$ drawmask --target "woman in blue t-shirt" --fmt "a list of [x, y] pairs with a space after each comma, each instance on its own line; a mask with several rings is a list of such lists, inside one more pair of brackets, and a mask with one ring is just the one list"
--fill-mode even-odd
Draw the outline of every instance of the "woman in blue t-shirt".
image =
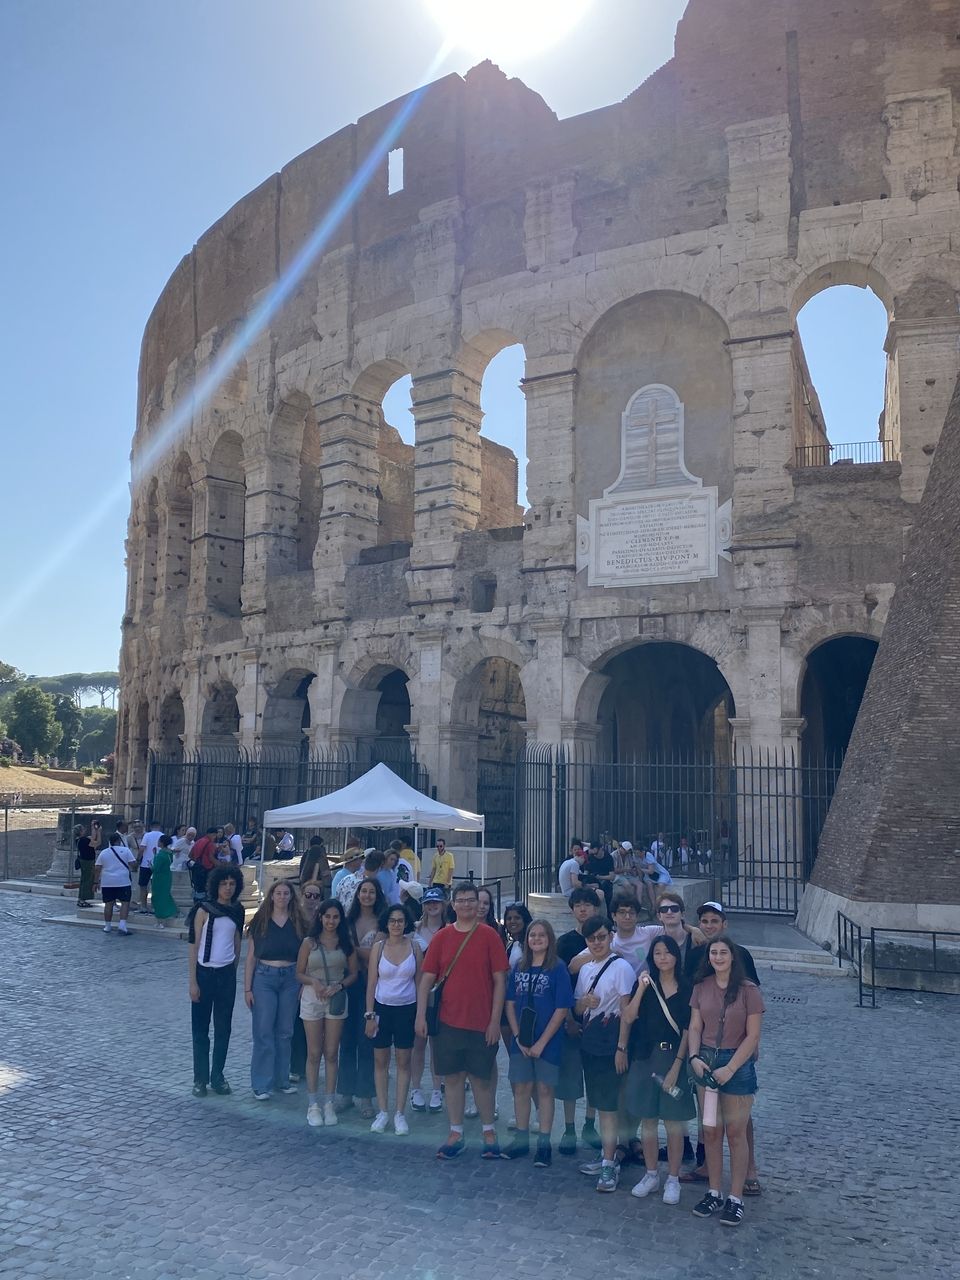
[[563, 1029], [566, 1017], [574, 1002], [572, 986], [566, 966], [558, 959], [554, 931], [546, 920], [533, 920], [526, 929], [522, 957], [509, 974], [505, 1005], [509, 1024], [513, 1034], [509, 1047], [509, 1078], [514, 1092], [517, 1126], [514, 1139], [502, 1155], [510, 1160], [529, 1155], [529, 1127], [533, 1090], [536, 1085], [539, 1116], [539, 1134], [534, 1164], [538, 1167], [549, 1167], [552, 1156], [550, 1137], [554, 1116], [554, 1098], [563, 1043]]

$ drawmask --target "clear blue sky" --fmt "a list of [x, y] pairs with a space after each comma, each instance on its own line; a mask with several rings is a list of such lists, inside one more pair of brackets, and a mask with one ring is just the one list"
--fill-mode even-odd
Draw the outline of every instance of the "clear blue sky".
[[[0, 313], [2, 469], [0, 563], [0, 657], [35, 675], [116, 667], [123, 604], [129, 446], [134, 426], [139, 345], [145, 320], [171, 271], [204, 230], [240, 197], [313, 143], [418, 85], [444, 39], [422, 0], [42, 0], [0, 0], [0, 118], [3, 122], [5, 190], [0, 207], [4, 305]], [[509, 74], [519, 75], [563, 117], [619, 100], [669, 58], [683, 0], [595, 0], [574, 34], [540, 56], [517, 57], [496, 42], [484, 51], [453, 49], [432, 75], [465, 71], [487, 53]], [[882, 393], [882, 359], [860, 316], [867, 294], [846, 290], [853, 299], [803, 333], [834, 438], [864, 440], [874, 436]], [[517, 355], [504, 352], [485, 385], [486, 429], [495, 437], [515, 445], [522, 412]], [[864, 411], [858, 377], [872, 372], [874, 407]], [[83, 537], [75, 531], [106, 500], [102, 520]], [[504, 0], [488, 0], [489, 8], [510, 11]]]

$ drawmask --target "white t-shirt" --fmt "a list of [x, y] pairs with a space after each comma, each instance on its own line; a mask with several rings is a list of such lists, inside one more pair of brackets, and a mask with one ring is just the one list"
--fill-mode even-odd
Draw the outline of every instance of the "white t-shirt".
[[[599, 1006], [585, 1012], [584, 1019], [620, 1013], [620, 997], [630, 996], [637, 981], [632, 967], [626, 960], [616, 957], [603, 974], [593, 992], [600, 1000]], [[578, 976], [575, 991], [575, 998], [579, 999], [587, 994], [595, 977], [608, 961], [589, 961], [582, 967]]]
[[184, 836], [174, 841], [172, 848], [173, 857], [172, 864], [172, 870], [182, 870], [186, 869], [193, 843]]
[[229, 839], [228, 842], [231, 849], [237, 856], [238, 860], [238, 865], [242, 865], [244, 860], [243, 855], [243, 849], [242, 838], [238, 833], [234, 833]]
[[581, 863], [574, 857], [570, 857], [561, 864], [558, 870], [558, 879], [561, 893], [567, 896], [580, 884], [579, 875], [581, 868]]
[[163, 834], [162, 830], [150, 830], [144, 834], [140, 842], [141, 860], [141, 865], [145, 867], [151, 867], [158, 847], [160, 838]]
[[611, 940], [611, 949], [614, 953], [623, 957], [631, 966], [636, 976], [647, 970], [646, 957], [650, 946], [655, 938], [664, 932], [660, 925], [649, 925], [647, 926], [638, 926], [631, 937], [625, 938], [615, 931]]
[[128, 868], [134, 865], [136, 860], [135, 856], [126, 846], [109, 845], [97, 855], [95, 866], [100, 867], [100, 886], [108, 888], [121, 888], [131, 885], [131, 875]]
[[[235, 954], [236, 925], [233, 920], [226, 916], [217, 917], [212, 920], [208, 916], [203, 925], [200, 935], [197, 953], [197, 963], [199, 967], [220, 968], [234, 963]], [[213, 934], [209, 961], [204, 963], [207, 930], [213, 924]]]

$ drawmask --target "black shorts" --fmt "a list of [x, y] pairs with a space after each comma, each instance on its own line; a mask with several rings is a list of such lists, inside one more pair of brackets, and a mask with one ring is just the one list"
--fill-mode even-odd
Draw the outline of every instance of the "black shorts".
[[149, 884], [152, 876], [152, 866], [140, 866], [138, 876], [138, 886], [145, 889]]
[[601, 1057], [588, 1054], [581, 1051], [581, 1055], [587, 1103], [599, 1111], [616, 1112], [619, 1108], [621, 1081], [622, 1077], [616, 1072], [615, 1057]]
[[564, 1032], [562, 1046], [559, 1078], [555, 1092], [556, 1098], [561, 1101], [575, 1101], [583, 1097], [584, 1086], [579, 1037], [570, 1036]]
[[130, 902], [132, 895], [132, 889], [130, 885], [117, 887], [103, 886], [101, 890], [103, 902]]
[[438, 1033], [433, 1039], [433, 1068], [440, 1075], [445, 1076], [466, 1073], [479, 1080], [489, 1080], [492, 1075], [499, 1045], [487, 1046], [484, 1032], [451, 1027], [441, 1022]]
[[415, 1037], [416, 1003], [399, 1006], [388, 1006], [375, 1001], [374, 1008], [379, 1020], [377, 1034], [373, 1041], [373, 1048], [388, 1049], [392, 1046], [402, 1050], [412, 1050]]

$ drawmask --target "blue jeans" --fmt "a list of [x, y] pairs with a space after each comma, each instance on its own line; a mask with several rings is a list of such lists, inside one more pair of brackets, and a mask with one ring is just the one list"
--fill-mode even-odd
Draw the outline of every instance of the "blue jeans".
[[282, 967], [274, 967], [258, 962], [255, 967], [252, 984], [254, 1003], [252, 1013], [252, 1028], [253, 1048], [251, 1064], [251, 1082], [254, 1093], [270, 1093], [289, 1084], [291, 1042], [298, 1004], [300, 985], [296, 978], [296, 966], [292, 964]]

